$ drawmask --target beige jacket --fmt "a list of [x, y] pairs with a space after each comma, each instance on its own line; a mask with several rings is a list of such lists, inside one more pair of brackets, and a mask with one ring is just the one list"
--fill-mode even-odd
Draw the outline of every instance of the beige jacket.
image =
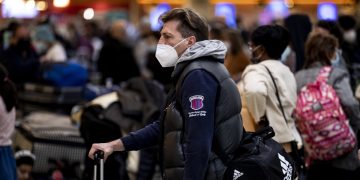
[[[277, 60], [267, 60], [258, 64], [250, 65], [246, 68], [242, 76], [242, 80], [237, 85], [243, 100], [246, 101], [247, 108], [250, 114], [254, 119], [257, 124], [260, 120], [260, 118], [266, 115], [269, 121], [275, 132], [274, 140], [280, 143], [286, 143], [295, 140], [297, 141], [299, 147], [303, 144], [299, 133], [296, 128], [292, 114], [296, 104], [297, 95], [296, 90], [296, 82], [293, 74], [289, 69], [289, 68]], [[277, 85], [281, 100], [288, 122], [286, 123], [281, 111], [275, 92], [275, 88], [272, 80], [268, 72], [265, 68], [264, 65], [271, 71]]]

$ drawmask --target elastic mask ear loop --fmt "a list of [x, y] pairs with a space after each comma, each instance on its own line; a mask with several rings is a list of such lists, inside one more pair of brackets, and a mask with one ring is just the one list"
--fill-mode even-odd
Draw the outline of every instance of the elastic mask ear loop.
[[259, 61], [262, 56], [263, 54], [263, 51], [261, 54], [257, 56], [257, 58]]
[[180, 44], [183, 42], [184, 42], [184, 40], [188, 39], [186, 38], [185, 38], [182, 40], [174, 46], [172, 47], [175, 48]]
[[256, 46], [255, 48], [251, 49], [252, 52], [256, 51], [260, 46], [261, 48], [261, 45]]
[[[259, 63], [260, 61], [261, 56], [262, 58], [263, 52], [262, 52], [256, 57], [251, 58], [251, 61], [255, 64]], [[253, 50], [252, 48], [252, 53], [258, 49], [261, 45], [256, 46]]]

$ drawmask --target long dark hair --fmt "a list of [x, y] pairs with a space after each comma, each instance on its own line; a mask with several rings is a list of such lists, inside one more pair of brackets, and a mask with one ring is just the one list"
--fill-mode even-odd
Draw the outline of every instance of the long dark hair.
[[4, 102], [6, 107], [6, 109], [9, 113], [17, 104], [17, 100], [18, 101], [16, 89], [14, 84], [9, 78], [8, 73], [5, 67], [4, 66], [0, 64], [0, 94], [3, 99]]
[[323, 65], [331, 65], [331, 59], [335, 52], [337, 47], [338, 47], [338, 42], [336, 38], [332, 35], [324, 33], [316, 33], [311, 35], [310, 35], [305, 45], [305, 61], [304, 68], [309, 68], [312, 64], [316, 62], [320, 62]]

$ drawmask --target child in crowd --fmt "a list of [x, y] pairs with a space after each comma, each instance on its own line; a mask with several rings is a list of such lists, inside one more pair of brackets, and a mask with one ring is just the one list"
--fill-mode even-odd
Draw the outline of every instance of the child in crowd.
[[34, 155], [28, 150], [20, 150], [15, 153], [16, 164], [17, 168], [17, 172], [18, 180], [30, 180], [32, 179], [31, 174], [33, 166], [35, 159], [35, 155]]

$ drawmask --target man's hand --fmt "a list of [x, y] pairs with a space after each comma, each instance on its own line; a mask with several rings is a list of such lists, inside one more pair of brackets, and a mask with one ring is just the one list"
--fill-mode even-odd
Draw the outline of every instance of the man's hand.
[[94, 153], [98, 150], [100, 150], [104, 152], [104, 160], [106, 160], [108, 156], [112, 154], [115, 151], [124, 151], [124, 147], [122, 141], [119, 139], [115, 140], [110, 142], [104, 143], [93, 144], [89, 152], [88, 157], [92, 159], [94, 159]]

